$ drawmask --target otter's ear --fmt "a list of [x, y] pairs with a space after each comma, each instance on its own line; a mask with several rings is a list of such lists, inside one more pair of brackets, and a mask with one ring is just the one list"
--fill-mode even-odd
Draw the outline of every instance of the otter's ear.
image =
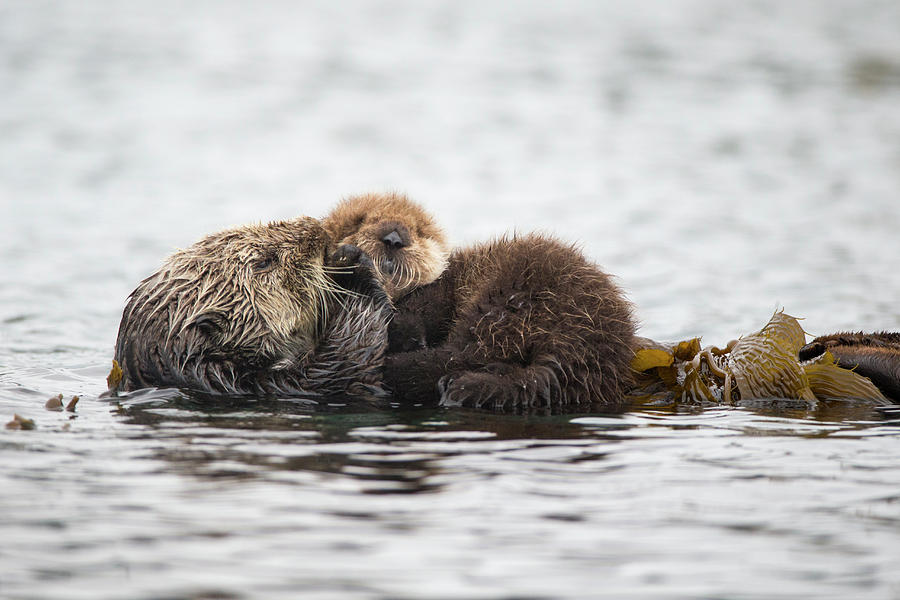
[[189, 325], [196, 328], [204, 335], [208, 337], [215, 337], [219, 335], [224, 331], [227, 324], [227, 320], [221, 313], [215, 312], [207, 312], [199, 315], [193, 319]]

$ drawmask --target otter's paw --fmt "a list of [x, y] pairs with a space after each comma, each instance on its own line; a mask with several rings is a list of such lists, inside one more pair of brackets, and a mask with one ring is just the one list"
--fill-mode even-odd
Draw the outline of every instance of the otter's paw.
[[375, 267], [371, 259], [356, 246], [349, 244], [343, 244], [329, 258], [327, 262], [328, 266], [341, 268], [331, 270], [331, 277], [338, 285], [346, 289], [372, 298], [378, 306], [391, 306], [389, 297], [383, 285], [376, 275]]
[[517, 391], [514, 383], [507, 378], [493, 373], [468, 371], [461, 373], [442, 377], [437, 384], [440, 397], [439, 405], [446, 407], [463, 407], [483, 409], [501, 412], [514, 412], [517, 408]]
[[826, 344], [814, 341], [805, 345], [799, 350], [798, 357], [801, 362], [813, 359], [825, 353], [827, 349]]
[[354, 245], [350, 244], [343, 244], [336, 249], [327, 259], [326, 266], [337, 267], [349, 267], [356, 266], [360, 261], [361, 257], [365, 256], [361, 249]]

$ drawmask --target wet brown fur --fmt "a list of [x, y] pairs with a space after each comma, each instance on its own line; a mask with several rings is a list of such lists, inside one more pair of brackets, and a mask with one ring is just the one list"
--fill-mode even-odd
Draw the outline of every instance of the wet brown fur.
[[[326, 264], [330, 238], [318, 221], [309, 217], [260, 225], [250, 225], [217, 232], [170, 256], [158, 271], [140, 283], [128, 299], [118, 333], [115, 356], [125, 374], [117, 389], [125, 391], [146, 387], [176, 387], [213, 394], [244, 395], [381, 394], [380, 365], [386, 345], [386, 326], [391, 313], [390, 303], [379, 286], [366, 281], [374, 278], [371, 267], [353, 265], [339, 270]], [[333, 277], [346, 278], [357, 291], [341, 290]]]
[[385, 380], [396, 398], [408, 402], [439, 403], [446, 406], [467, 406], [507, 412], [572, 412], [614, 407], [624, 402], [624, 393], [631, 384], [632, 341], [635, 329], [631, 307], [611, 278], [574, 248], [550, 237], [535, 234], [501, 239], [452, 252], [444, 275], [430, 285], [415, 290], [397, 304], [397, 313], [389, 329], [390, 350], [385, 360]]
[[852, 369], [857, 373], [870, 379], [884, 395], [896, 403], [900, 403], [900, 332], [879, 332], [875, 333], [851, 332], [841, 332], [819, 337], [800, 349], [800, 360], [809, 360], [827, 351], [831, 352], [840, 366]]
[[[372, 259], [388, 293], [395, 298], [413, 289], [433, 282], [445, 269], [449, 252], [449, 245], [443, 231], [426, 211], [402, 194], [389, 193], [385, 194], [366, 194], [350, 197], [340, 202], [323, 220], [323, 225], [336, 244], [350, 244], [359, 248]], [[386, 236], [392, 233], [395, 242], [386, 241]]]

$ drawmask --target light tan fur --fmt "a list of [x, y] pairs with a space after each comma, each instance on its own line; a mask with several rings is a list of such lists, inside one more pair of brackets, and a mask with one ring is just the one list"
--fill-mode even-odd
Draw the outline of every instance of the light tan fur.
[[[450, 250], [445, 234], [428, 213], [404, 195], [396, 193], [376, 194], [372, 193], [349, 197], [341, 201], [323, 220], [323, 225], [336, 244], [353, 244], [372, 258], [377, 274], [382, 280], [388, 293], [395, 298], [415, 288], [423, 286], [435, 280], [445, 270]], [[406, 243], [402, 248], [392, 249], [383, 242], [384, 234], [396, 230], [400, 231]]]
[[[158, 271], [141, 282], [130, 296], [120, 324], [115, 357], [125, 373], [119, 388], [125, 391], [150, 386], [173, 386], [213, 393], [236, 394], [274, 393], [288, 395], [311, 393], [342, 393], [357, 383], [378, 385], [377, 372], [390, 305], [338, 286], [329, 274], [354, 272], [355, 266], [335, 267], [325, 265], [330, 239], [318, 220], [306, 217], [286, 221], [238, 227], [211, 234], [189, 247], [171, 254]], [[354, 332], [347, 331], [346, 322], [361, 324]], [[355, 364], [345, 364], [348, 357], [356, 357]]]

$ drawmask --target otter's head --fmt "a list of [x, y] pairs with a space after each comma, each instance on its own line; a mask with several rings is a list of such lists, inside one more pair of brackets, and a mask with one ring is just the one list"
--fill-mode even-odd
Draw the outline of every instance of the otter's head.
[[336, 244], [352, 244], [364, 251], [373, 261], [378, 275], [391, 296], [396, 297], [407, 291], [433, 282], [446, 268], [449, 246], [444, 233], [429, 214], [402, 194], [367, 194], [344, 199], [322, 222]]
[[122, 322], [136, 326], [133, 334], [152, 338], [151, 328], [155, 329], [156, 346], [185, 357], [212, 356], [263, 366], [300, 356], [313, 348], [323, 319], [329, 291], [334, 287], [327, 278], [323, 264], [329, 242], [328, 235], [317, 220], [309, 217], [262, 225], [249, 225], [226, 230], [208, 236], [169, 257], [160, 270], [142, 282], [132, 295]]

